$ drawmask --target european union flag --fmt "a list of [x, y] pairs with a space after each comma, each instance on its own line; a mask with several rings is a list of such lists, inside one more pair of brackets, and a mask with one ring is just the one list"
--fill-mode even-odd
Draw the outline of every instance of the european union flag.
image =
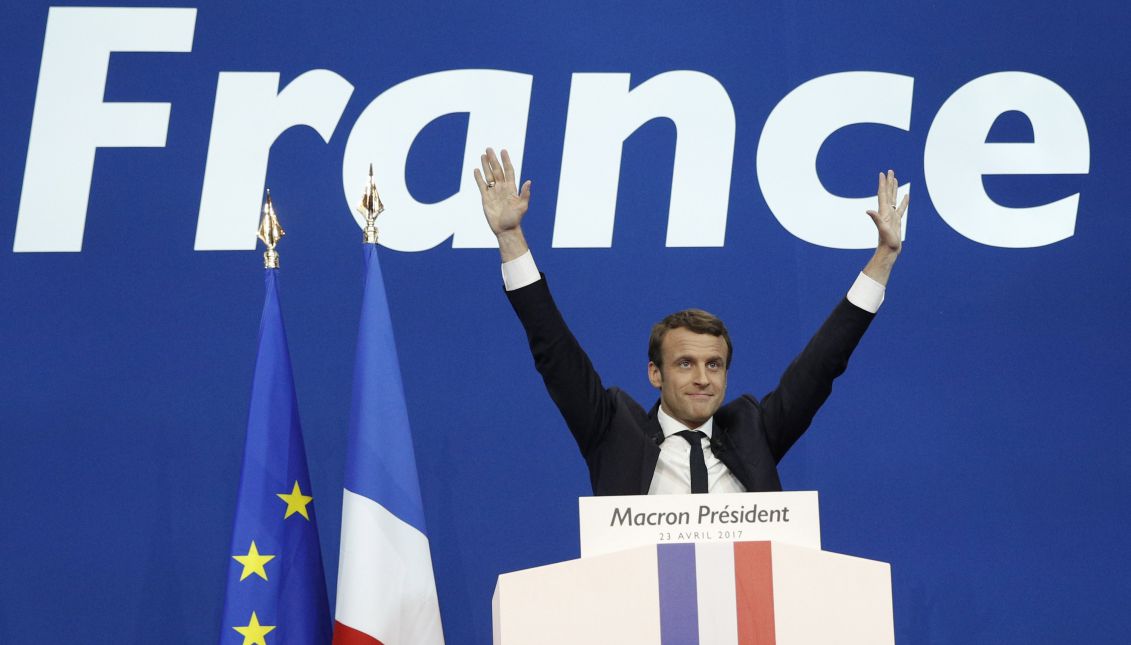
[[228, 579], [220, 643], [249, 645], [331, 643], [331, 623], [313, 502], [286, 335], [279, 304], [276, 269], [265, 269], [266, 296], [260, 324], [259, 345], [252, 390], [246, 441], [230, 553]]

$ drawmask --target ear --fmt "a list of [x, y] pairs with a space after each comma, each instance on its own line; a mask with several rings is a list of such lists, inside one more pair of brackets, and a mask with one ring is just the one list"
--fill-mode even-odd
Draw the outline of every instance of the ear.
[[657, 389], [661, 389], [663, 381], [661, 369], [653, 362], [648, 362], [648, 377], [652, 386]]

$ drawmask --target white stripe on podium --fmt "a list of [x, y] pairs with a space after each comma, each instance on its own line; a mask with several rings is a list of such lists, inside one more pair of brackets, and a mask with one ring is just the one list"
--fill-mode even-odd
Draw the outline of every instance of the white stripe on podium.
[[701, 543], [696, 545], [696, 579], [700, 643], [704, 645], [738, 645], [737, 609], [734, 570], [734, 545], [730, 543]]

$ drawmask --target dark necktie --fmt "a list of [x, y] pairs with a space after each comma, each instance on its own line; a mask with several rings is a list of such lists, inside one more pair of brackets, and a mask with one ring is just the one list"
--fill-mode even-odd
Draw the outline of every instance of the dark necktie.
[[688, 442], [691, 448], [690, 455], [690, 465], [691, 493], [708, 493], [707, 472], [700, 438], [707, 436], [703, 433], [691, 430], [686, 430], [676, 433]]

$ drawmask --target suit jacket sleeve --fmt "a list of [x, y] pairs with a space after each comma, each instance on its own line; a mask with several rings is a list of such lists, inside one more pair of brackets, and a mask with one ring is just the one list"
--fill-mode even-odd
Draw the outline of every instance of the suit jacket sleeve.
[[833, 380], [846, 370], [849, 358], [874, 316], [843, 299], [803, 350], [787, 368], [776, 388], [762, 399], [760, 406], [764, 428], [775, 461], [779, 461], [809, 426], [817, 411], [831, 393]]
[[506, 293], [526, 333], [535, 364], [551, 397], [563, 416], [583, 455], [587, 457], [607, 432], [613, 416], [613, 397], [604, 387], [590, 360], [568, 328], [553, 300], [543, 274], [541, 280], [524, 287]]

